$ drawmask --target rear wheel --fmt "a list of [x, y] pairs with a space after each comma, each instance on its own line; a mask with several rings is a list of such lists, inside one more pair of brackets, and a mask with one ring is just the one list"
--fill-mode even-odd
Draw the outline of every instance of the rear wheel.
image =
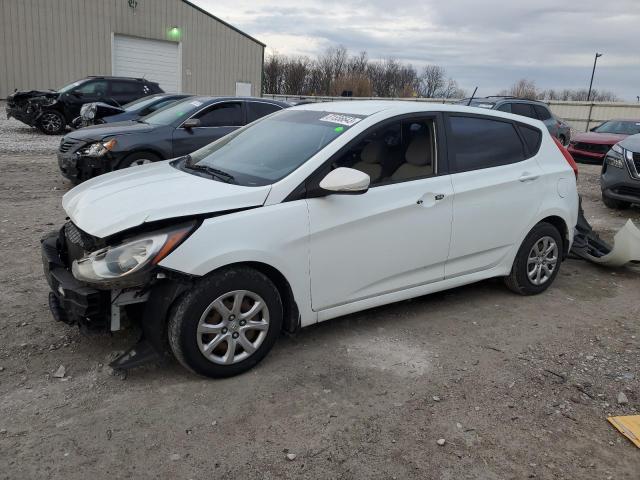
[[561, 235], [553, 225], [542, 221], [532, 229], [523, 242], [516, 256], [510, 274], [505, 279], [506, 286], [513, 291], [522, 295], [533, 295], [545, 291], [553, 282], [558, 272], [560, 265], [563, 245]]
[[603, 202], [608, 208], [613, 209], [626, 209], [630, 207], [631, 203], [611, 198], [602, 193], [602, 198]]
[[186, 367], [199, 374], [211, 377], [226, 377], [236, 375], [250, 369], [265, 357], [274, 344], [282, 326], [283, 308], [278, 290], [264, 274], [247, 267], [236, 267], [219, 271], [197, 282], [195, 287], [182, 297], [171, 313], [168, 328], [169, 343], [176, 358]]
[[148, 152], [136, 152], [125, 157], [120, 163], [118, 167], [120, 169], [143, 165], [152, 163], [161, 160], [158, 156], [152, 153]]
[[59, 112], [53, 111], [45, 111], [38, 120], [37, 124], [37, 128], [44, 133], [48, 135], [58, 135], [62, 134], [65, 130], [66, 124], [65, 118]]

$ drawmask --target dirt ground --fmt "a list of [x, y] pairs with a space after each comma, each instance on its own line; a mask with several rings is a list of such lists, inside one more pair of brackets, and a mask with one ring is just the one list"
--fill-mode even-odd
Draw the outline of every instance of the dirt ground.
[[[54, 152], [60, 138], [42, 137], [12, 121], [0, 122], [0, 284], [0, 479], [166, 478], [171, 479], [234, 478], [437, 479], [639, 479], [640, 451], [608, 424], [607, 415], [634, 414], [640, 409], [640, 267], [607, 270], [578, 260], [566, 260], [553, 287], [543, 295], [525, 298], [510, 293], [497, 279], [356, 314], [305, 329], [293, 338], [282, 337], [268, 357], [256, 369], [239, 377], [216, 381], [197, 377], [175, 364], [134, 369], [126, 378], [113, 375], [107, 365], [115, 352], [125, 350], [134, 339], [127, 335], [83, 337], [77, 329], [53, 322], [46, 305], [47, 287], [40, 264], [39, 237], [66, 220], [59, 199], [71, 186], [58, 175]], [[608, 239], [631, 216], [640, 226], [640, 208], [617, 213], [605, 208], [599, 200], [598, 166], [581, 166], [580, 187], [588, 219]], [[64, 379], [52, 377], [61, 364], [67, 369]], [[620, 392], [628, 398], [626, 405], [617, 403]]]

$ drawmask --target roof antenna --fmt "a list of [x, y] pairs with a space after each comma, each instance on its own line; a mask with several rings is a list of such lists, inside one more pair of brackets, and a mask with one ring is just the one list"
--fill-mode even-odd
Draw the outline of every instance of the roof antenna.
[[468, 101], [467, 106], [470, 106], [471, 101], [473, 100], [477, 91], [478, 87], [476, 86], [471, 97], [470, 97]]

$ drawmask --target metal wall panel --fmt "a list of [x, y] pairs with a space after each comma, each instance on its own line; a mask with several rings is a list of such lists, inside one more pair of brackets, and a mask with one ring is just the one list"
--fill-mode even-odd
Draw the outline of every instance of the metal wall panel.
[[138, 0], [136, 9], [130, 8], [128, 0], [0, 0], [0, 90], [0, 98], [4, 98], [15, 89], [40, 89], [57, 88], [88, 75], [110, 75], [112, 71], [112, 33], [161, 40], [170, 40], [169, 29], [174, 25], [179, 27], [182, 59], [182, 90], [190, 93], [234, 95], [236, 81], [252, 83], [252, 95], [260, 95], [263, 45], [181, 0]]

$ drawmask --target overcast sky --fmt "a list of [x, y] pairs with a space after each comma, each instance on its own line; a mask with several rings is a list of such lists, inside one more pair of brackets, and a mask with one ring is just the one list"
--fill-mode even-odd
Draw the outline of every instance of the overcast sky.
[[274, 51], [288, 55], [318, 55], [329, 46], [343, 44], [352, 54], [365, 49], [372, 59], [393, 57], [420, 68], [426, 64], [439, 64], [469, 93], [478, 85], [478, 95], [491, 95], [524, 77], [534, 80], [539, 88], [587, 88], [595, 51], [605, 53], [599, 60], [593, 88], [610, 90], [626, 100], [635, 101], [640, 92], [640, 0], [353, 0], [349, 2], [306, 0], [191, 0], [196, 4], [267, 44], [267, 54]]

